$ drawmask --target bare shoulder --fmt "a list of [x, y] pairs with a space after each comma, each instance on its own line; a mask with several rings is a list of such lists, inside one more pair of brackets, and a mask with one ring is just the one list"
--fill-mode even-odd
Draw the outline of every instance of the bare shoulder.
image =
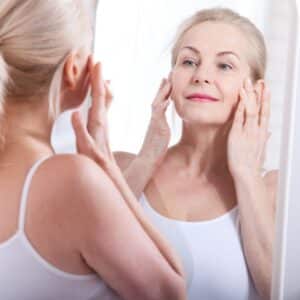
[[66, 184], [68, 182], [78, 183], [81, 181], [83, 182], [87, 180], [86, 174], [91, 175], [95, 173], [103, 172], [101, 168], [92, 160], [85, 156], [76, 154], [62, 154], [58, 155], [55, 155], [46, 160], [42, 165], [40, 169], [41, 175], [46, 176], [50, 179], [56, 179], [53, 183], [59, 184], [62, 183]]
[[135, 159], [137, 155], [132, 153], [127, 152], [123, 152], [119, 151], [120, 152], [114, 152], [114, 156], [117, 163], [121, 170], [124, 170], [129, 166], [133, 159]]
[[51, 198], [51, 202], [57, 202], [61, 200], [61, 205], [69, 205], [71, 200], [73, 206], [76, 202], [76, 199], [82, 199], [81, 204], [83, 204], [83, 200], [93, 191], [104, 189], [110, 180], [103, 170], [93, 161], [86, 156], [74, 154], [63, 154], [61, 155], [55, 155], [48, 159], [42, 164], [37, 173], [38, 173], [35, 179], [37, 190], [40, 194], [48, 195], [47, 198]]
[[[70, 257], [70, 253], [82, 253], [85, 243], [89, 240], [94, 241], [98, 234], [106, 230], [110, 233], [114, 228], [110, 223], [113, 209], [120, 206], [124, 210], [125, 203], [122, 205], [120, 194], [110, 179], [102, 169], [93, 161], [87, 157], [80, 155], [67, 154], [69, 155], [56, 155], [49, 158], [39, 167], [33, 178], [30, 190], [30, 204], [28, 207], [28, 233], [38, 249], [47, 254], [46, 245], [51, 245], [52, 249], [56, 249], [54, 253], [59, 253], [66, 257]], [[68, 260], [71, 264], [65, 263], [61, 263], [62, 269], [75, 266]], [[56, 260], [61, 261], [61, 256], [56, 256], [49, 250], [50, 256]], [[87, 266], [83, 263], [80, 273], [83, 269], [86, 271]], [[74, 264], [78, 266], [78, 258]], [[118, 218], [122, 218], [119, 214]]]
[[[72, 154], [56, 155], [46, 160], [38, 170], [36, 175], [33, 179], [33, 197], [38, 200], [42, 194], [43, 201], [36, 201], [41, 213], [49, 222], [54, 221], [60, 224], [60, 226], [69, 232], [77, 232], [76, 236], [79, 236], [79, 231], [84, 230], [91, 219], [90, 216], [95, 214], [102, 217], [110, 214], [110, 205], [116, 205], [107, 200], [113, 198], [116, 202], [120, 197], [119, 193], [111, 180], [104, 171], [92, 160], [85, 156]], [[73, 230], [69, 231], [70, 227]]]

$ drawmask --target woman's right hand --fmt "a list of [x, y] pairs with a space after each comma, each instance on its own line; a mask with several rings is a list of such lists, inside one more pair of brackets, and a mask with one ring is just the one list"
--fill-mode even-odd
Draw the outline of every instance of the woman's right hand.
[[101, 64], [99, 63], [95, 64], [90, 56], [88, 64], [91, 91], [92, 103], [88, 113], [87, 125], [85, 124], [79, 111], [75, 111], [72, 115], [72, 123], [76, 138], [77, 153], [87, 156], [93, 160], [105, 170], [111, 178], [111, 171], [118, 169], [117, 165], [109, 145], [108, 128], [107, 112], [112, 100], [112, 94], [109, 89], [108, 84], [103, 78]]
[[152, 104], [152, 113], [150, 122], [147, 131], [143, 144], [142, 148], [138, 156], [148, 161], [152, 164], [159, 165], [163, 158], [166, 153], [170, 139], [171, 133], [170, 128], [167, 122], [166, 113], [167, 108], [170, 103], [169, 97], [171, 93], [171, 84], [168, 79], [163, 79], [163, 80], [156, 96]]

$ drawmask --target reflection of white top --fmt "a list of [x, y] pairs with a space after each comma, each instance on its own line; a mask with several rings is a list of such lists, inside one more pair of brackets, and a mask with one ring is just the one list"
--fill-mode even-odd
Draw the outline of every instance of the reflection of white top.
[[105, 284], [98, 275], [77, 275], [64, 272], [58, 269], [46, 261], [37, 251], [33, 246], [27, 237], [24, 229], [26, 210], [26, 204], [31, 180], [35, 171], [44, 160], [44, 159], [34, 164], [27, 175], [23, 189], [21, 199], [18, 225], [18, 229], [15, 235], [5, 242], [0, 245], [0, 299], [11, 300], [92, 300], [100, 299], [103, 300], [115, 300], [119, 299]]
[[209, 221], [189, 222], [176, 220], [165, 217], [161, 215], [152, 208], [144, 195], [142, 195], [140, 202], [145, 212], [153, 223], [167, 239], [180, 256], [187, 276], [188, 296], [188, 300], [254, 300], [259, 298], [255, 289], [248, 271], [241, 243], [238, 222], [238, 207], [234, 208], [227, 213], [219, 217]]

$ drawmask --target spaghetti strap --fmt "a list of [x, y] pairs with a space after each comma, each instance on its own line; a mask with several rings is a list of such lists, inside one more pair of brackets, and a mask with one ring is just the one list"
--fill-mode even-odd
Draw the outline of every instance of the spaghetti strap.
[[30, 169], [26, 176], [24, 184], [22, 191], [21, 198], [19, 215], [18, 226], [18, 230], [24, 232], [25, 219], [26, 215], [26, 208], [30, 185], [34, 174], [37, 169], [45, 160], [49, 158], [50, 157], [46, 157], [41, 159], [34, 163], [34, 164]]

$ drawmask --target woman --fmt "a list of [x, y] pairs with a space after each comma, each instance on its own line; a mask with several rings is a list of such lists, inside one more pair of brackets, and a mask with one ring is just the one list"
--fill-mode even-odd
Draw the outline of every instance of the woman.
[[[172, 53], [172, 68], [168, 80], [164, 80], [153, 104], [152, 119], [142, 148], [138, 156], [128, 153], [116, 153], [115, 157], [135, 195], [140, 198], [140, 203], [148, 215], [181, 255], [189, 280], [188, 298], [192, 300], [201, 299], [239, 299], [266, 299], [270, 298], [272, 254], [275, 216], [275, 199], [277, 171], [271, 171], [263, 176], [262, 171], [266, 142], [268, 137], [268, 123], [270, 111], [270, 98], [264, 79], [266, 60], [266, 51], [263, 37], [256, 27], [247, 19], [227, 9], [212, 9], [200, 11], [184, 22], [180, 29]], [[164, 113], [169, 103], [169, 96], [174, 103], [177, 113], [181, 117], [183, 125], [181, 140], [174, 146], [167, 149], [170, 133]], [[81, 134], [82, 144], [90, 145], [88, 155], [96, 157], [96, 147], [97, 137]]]
[[[0, 298], [8, 300], [77, 299], [185, 299], [185, 288], [183, 274], [179, 261], [163, 238], [147, 221], [109, 152], [97, 152], [102, 155], [98, 163], [80, 155], [55, 155], [50, 143], [51, 130], [58, 115], [65, 110], [78, 107], [83, 101], [91, 84], [93, 101], [91, 120], [103, 111], [100, 100], [100, 66], [89, 59], [92, 34], [87, 16], [78, 1], [64, 0], [3, 0], [0, 4], [0, 102], [1, 106], [0, 203]], [[107, 140], [99, 138], [104, 147]]]

